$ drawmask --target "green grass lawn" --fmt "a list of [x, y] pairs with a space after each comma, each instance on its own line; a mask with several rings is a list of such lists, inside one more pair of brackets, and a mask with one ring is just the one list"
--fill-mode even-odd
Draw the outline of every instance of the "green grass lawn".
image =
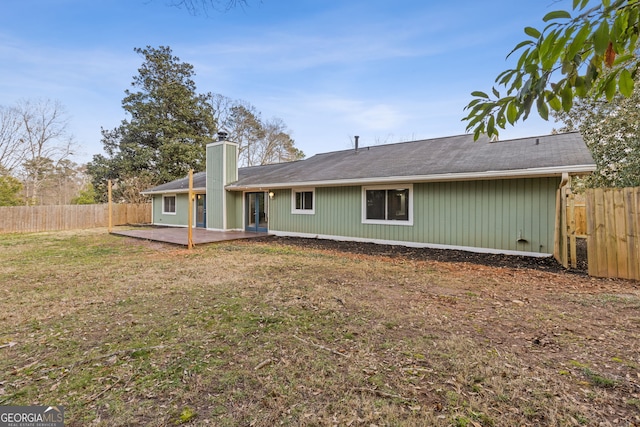
[[108, 235], [104, 229], [87, 231], [0, 236], [0, 405], [64, 405], [67, 426], [189, 425], [240, 426], [309, 425], [503, 426], [574, 425], [632, 425], [640, 423], [640, 295], [638, 283], [592, 279], [585, 276], [370, 256], [264, 241], [242, 241], [197, 247], [191, 252], [177, 247]]

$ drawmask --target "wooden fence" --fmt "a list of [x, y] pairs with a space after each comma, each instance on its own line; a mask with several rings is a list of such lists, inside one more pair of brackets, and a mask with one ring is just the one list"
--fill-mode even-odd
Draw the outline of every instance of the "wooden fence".
[[556, 206], [554, 256], [558, 262], [567, 269], [570, 265], [572, 269], [577, 267], [577, 241], [579, 225], [577, 223], [578, 215], [576, 209], [575, 195], [571, 191], [570, 177], [563, 177], [562, 186], [557, 190], [556, 197]]
[[[67, 205], [33, 206], [0, 207], [0, 233], [29, 232], [36, 232], [107, 227], [109, 219], [109, 208], [107, 203], [97, 205]], [[151, 203], [145, 204], [114, 204], [112, 214], [113, 225], [151, 223]]]
[[583, 238], [587, 238], [587, 226], [586, 207], [586, 203], [576, 203], [574, 207], [574, 211], [575, 231], [577, 237]]
[[613, 277], [640, 280], [640, 187], [634, 188], [610, 189], [591, 189], [586, 192], [587, 243], [589, 275], [600, 277]]

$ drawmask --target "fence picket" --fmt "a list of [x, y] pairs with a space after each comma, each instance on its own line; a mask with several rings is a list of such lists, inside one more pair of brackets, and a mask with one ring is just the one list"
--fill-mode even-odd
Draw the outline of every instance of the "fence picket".
[[586, 192], [587, 242], [589, 274], [593, 276], [604, 277], [613, 277], [640, 280], [640, 187], [634, 188], [610, 189], [591, 189]]
[[640, 263], [634, 260], [634, 255], [638, 258], [638, 215], [637, 204], [636, 199], [640, 188], [635, 189], [624, 193], [625, 203], [626, 207], [625, 211], [627, 227], [625, 231], [627, 240], [627, 258], [628, 278], [640, 277], [639, 265]]
[[[108, 226], [108, 204], [98, 205], [68, 205], [34, 206], [0, 207], [0, 233], [33, 232], [52, 231], [76, 229], [104, 227]], [[119, 225], [145, 223], [151, 223], [151, 203], [137, 205], [125, 204], [114, 204], [114, 225]]]

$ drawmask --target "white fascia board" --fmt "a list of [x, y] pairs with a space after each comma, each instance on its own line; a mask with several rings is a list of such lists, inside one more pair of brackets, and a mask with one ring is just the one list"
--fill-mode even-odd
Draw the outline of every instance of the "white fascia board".
[[[185, 194], [189, 192], [189, 188], [185, 189], [172, 190], [156, 191], [144, 191], [139, 194], [146, 195], [152, 195], [169, 194], [167, 193], [174, 194], [180, 194], [185, 193]], [[198, 187], [200, 188], [193, 188], [194, 193], [206, 193], [206, 188]]]
[[367, 185], [374, 184], [385, 184], [427, 182], [442, 182], [476, 180], [508, 179], [521, 178], [534, 178], [541, 177], [560, 176], [564, 173], [573, 174], [583, 174], [595, 171], [595, 165], [580, 165], [512, 170], [477, 172], [443, 174], [364, 178], [302, 182], [278, 183], [262, 183], [258, 186], [238, 186], [230, 185], [226, 187], [230, 191], [243, 191], [257, 189], [261, 190], [266, 189], [333, 186]]

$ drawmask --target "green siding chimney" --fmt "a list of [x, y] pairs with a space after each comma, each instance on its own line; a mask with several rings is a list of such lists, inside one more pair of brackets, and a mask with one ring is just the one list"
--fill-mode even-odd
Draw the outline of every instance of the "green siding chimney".
[[223, 187], [238, 180], [238, 166], [237, 162], [238, 150], [238, 145], [232, 142], [223, 140], [217, 142], [208, 144], [206, 149], [207, 191], [207, 228], [217, 230], [227, 230], [230, 228], [228, 218], [234, 218], [235, 206], [233, 202], [233, 196]]

